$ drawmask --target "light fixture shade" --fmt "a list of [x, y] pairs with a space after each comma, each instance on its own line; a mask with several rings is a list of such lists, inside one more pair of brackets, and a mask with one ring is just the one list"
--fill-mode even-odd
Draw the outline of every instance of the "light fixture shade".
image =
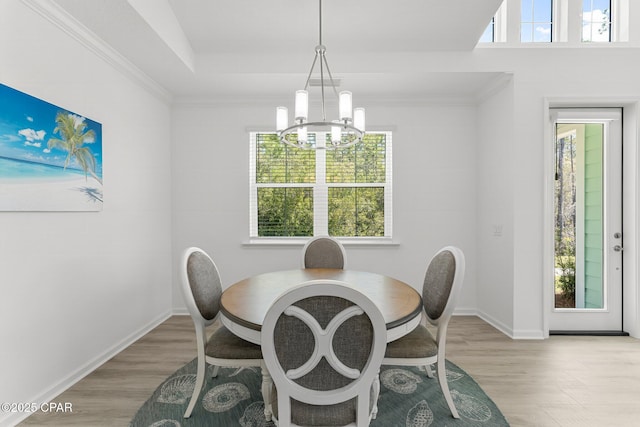
[[340, 144], [342, 137], [340, 122], [334, 120], [333, 122], [337, 124], [331, 127], [331, 143], [334, 145]]
[[341, 91], [339, 94], [339, 114], [340, 120], [352, 120], [352, 93], [349, 91]]
[[295, 120], [298, 121], [303, 121], [301, 122], [307, 121], [308, 115], [308, 92], [305, 90], [297, 90], [295, 98]]
[[279, 106], [276, 111], [276, 130], [279, 131], [283, 130], [288, 127], [288, 111], [287, 107]]
[[304, 144], [306, 144], [308, 140], [307, 129], [306, 125], [305, 127], [298, 128], [298, 142]]
[[354, 113], [353, 123], [356, 128], [363, 132], [365, 132], [365, 109], [363, 108], [355, 108], [354, 111], [353, 115]]

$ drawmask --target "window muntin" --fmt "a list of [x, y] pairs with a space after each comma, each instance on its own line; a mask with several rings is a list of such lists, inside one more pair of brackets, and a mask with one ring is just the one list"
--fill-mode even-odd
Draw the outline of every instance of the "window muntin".
[[[304, 150], [282, 144], [275, 133], [251, 132], [250, 190], [250, 238], [300, 237], [326, 234], [338, 237], [391, 237], [391, 132], [366, 133], [362, 143], [338, 150]], [[309, 132], [309, 136], [314, 143], [321, 138], [328, 141], [329, 134]]]
[[610, 42], [612, 33], [611, 4], [611, 0], [583, 0], [582, 15], [582, 42]]
[[552, 0], [521, 0], [521, 42], [525, 43], [532, 42], [552, 42]]

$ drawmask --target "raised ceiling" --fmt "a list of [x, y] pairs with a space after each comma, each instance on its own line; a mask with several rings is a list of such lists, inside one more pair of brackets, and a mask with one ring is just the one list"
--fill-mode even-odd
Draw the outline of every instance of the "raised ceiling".
[[[305, 82], [318, 40], [318, 0], [52, 0], [73, 19], [79, 22], [177, 98], [272, 98], [291, 93]], [[408, 67], [413, 56], [419, 65], [420, 57], [434, 51], [471, 51], [503, 0], [324, 0], [323, 5], [323, 42], [332, 71], [346, 89], [376, 97], [472, 96], [499, 77], [499, 73], [453, 73]], [[395, 66], [394, 58], [404, 58], [402, 67]]]

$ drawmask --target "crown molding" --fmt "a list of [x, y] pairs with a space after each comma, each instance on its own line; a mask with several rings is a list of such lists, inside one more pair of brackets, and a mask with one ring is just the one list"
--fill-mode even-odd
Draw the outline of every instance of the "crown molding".
[[[469, 95], [460, 95], [444, 96], [440, 95], [429, 97], [430, 96], [406, 97], [377, 97], [359, 96], [359, 104], [366, 108], [380, 105], [398, 107], [441, 106], [474, 106], [478, 105], [481, 99], [471, 94]], [[261, 106], [272, 107], [275, 109], [276, 104], [282, 104], [282, 97], [261, 97], [241, 96], [233, 98], [225, 96], [219, 96], [211, 95], [209, 96], [196, 96], [174, 97], [172, 105], [175, 107], [200, 107], [205, 108], [226, 107], [233, 106], [238, 107]]]
[[117, 71], [162, 101], [168, 104], [172, 102], [172, 94], [152, 79], [127, 59], [66, 12], [61, 6], [49, 0], [20, 0], [27, 6], [36, 12], [77, 41], [100, 58]]
[[500, 74], [495, 78], [485, 87], [476, 95], [476, 100], [478, 104], [483, 102], [491, 97], [509, 85], [513, 80], [513, 73], [509, 72], [505, 72]]

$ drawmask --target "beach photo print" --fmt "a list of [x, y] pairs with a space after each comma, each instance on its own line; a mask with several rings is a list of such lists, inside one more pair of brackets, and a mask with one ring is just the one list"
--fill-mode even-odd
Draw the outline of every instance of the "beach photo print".
[[103, 203], [102, 160], [102, 129], [101, 124], [75, 113], [36, 98], [4, 85], [0, 83], [0, 211], [101, 211]]

